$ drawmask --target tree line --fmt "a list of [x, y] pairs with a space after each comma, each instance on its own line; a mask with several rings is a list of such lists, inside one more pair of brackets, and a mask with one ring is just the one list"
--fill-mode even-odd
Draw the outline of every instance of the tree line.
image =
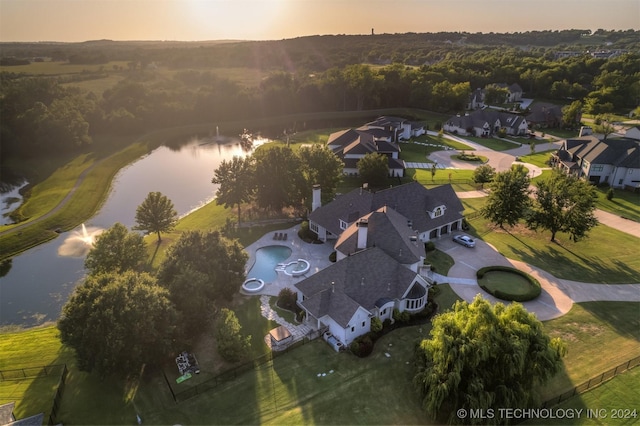
[[[215, 70], [198, 68], [178, 68], [170, 76], [141, 65], [125, 69], [99, 71], [95, 78], [102, 78], [107, 73], [117, 73], [124, 78], [99, 95], [82, 91], [67, 82], [68, 76], [28, 77], [13, 73], [3, 73], [0, 83], [0, 114], [3, 118], [0, 128], [2, 157], [47, 155], [52, 152], [72, 151], [88, 144], [99, 134], [133, 135], [161, 127], [259, 118], [290, 114], [402, 107], [410, 107], [445, 113], [459, 113], [465, 110], [471, 91], [495, 83], [519, 83], [529, 97], [543, 97], [563, 104], [580, 99], [585, 113], [597, 114], [628, 111], [637, 106], [640, 95], [640, 56], [628, 53], [608, 60], [584, 56], [555, 60], [545, 52], [501, 46], [464, 47], [461, 54], [456, 46], [450, 46], [446, 54], [434, 61], [416, 67], [397, 62], [382, 66], [365, 65], [360, 57], [350, 57], [337, 66], [313, 68], [304, 65], [302, 59], [292, 55], [285, 62], [293, 66], [275, 68], [256, 86], [250, 87], [216, 75]], [[250, 43], [237, 49], [254, 49]], [[189, 49], [174, 54], [190, 55]], [[244, 63], [242, 67], [251, 68], [251, 63]]]

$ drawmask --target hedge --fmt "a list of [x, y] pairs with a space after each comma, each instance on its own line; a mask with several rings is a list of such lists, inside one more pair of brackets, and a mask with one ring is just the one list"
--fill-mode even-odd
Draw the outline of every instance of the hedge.
[[[528, 274], [515, 268], [504, 266], [488, 266], [482, 268], [477, 271], [476, 275], [478, 279], [478, 283], [481, 288], [493, 296], [502, 300], [518, 302], [523, 302], [532, 300], [538, 297], [541, 293], [541, 285], [537, 280]], [[490, 289], [480, 281], [486, 273], [492, 271], [502, 271], [517, 274], [525, 278], [530, 283], [530, 289], [527, 293], [520, 295], [511, 294], [503, 292], [504, 291]]]

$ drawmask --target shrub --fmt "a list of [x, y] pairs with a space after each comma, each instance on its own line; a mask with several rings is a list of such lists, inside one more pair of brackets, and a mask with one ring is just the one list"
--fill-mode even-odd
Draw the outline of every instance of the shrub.
[[434, 251], [436, 248], [436, 246], [434, 242], [432, 241], [427, 241], [425, 244], [425, 251], [427, 252]]
[[304, 241], [308, 243], [311, 243], [317, 241], [317, 234], [310, 229], [308, 221], [305, 221], [301, 222], [300, 227], [298, 231], [298, 236]]
[[614, 198], [614, 189], [610, 187], [606, 194], [606, 199], [610, 201]]
[[398, 322], [403, 324], [409, 322], [411, 318], [411, 314], [407, 311], [404, 311], [400, 312], [396, 307], [393, 312], [393, 318]]
[[334, 251], [329, 255], [329, 259], [330, 261], [335, 263], [336, 261], [337, 255], [336, 251]]
[[278, 298], [277, 305], [281, 308], [294, 312], [296, 312], [297, 304], [296, 306], [297, 294], [289, 288], [284, 288], [278, 293]]
[[383, 328], [383, 325], [381, 320], [377, 317], [372, 317], [371, 320], [371, 324], [370, 326], [371, 332], [376, 333], [380, 332]]
[[[505, 266], [488, 266], [478, 270], [476, 274], [479, 281], [478, 283], [481, 288], [496, 297], [502, 300], [518, 302], [523, 302], [535, 299], [537, 297], [541, 294], [541, 285], [537, 280], [528, 274], [517, 269]], [[499, 290], [494, 290], [489, 288], [480, 281], [486, 273], [492, 271], [503, 271], [517, 274], [525, 278], [530, 284], [530, 290], [525, 294], [509, 294]]]
[[369, 356], [372, 352], [374, 344], [371, 335], [368, 333], [358, 337], [351, 343], [350, 348], [351, 352], [355, 355], [362, 358]]

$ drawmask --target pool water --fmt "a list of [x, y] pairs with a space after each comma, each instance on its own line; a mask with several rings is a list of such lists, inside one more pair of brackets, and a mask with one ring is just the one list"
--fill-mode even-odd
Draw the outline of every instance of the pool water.
[[255, 262], [247, 274], [247, 278], [257, 278], [261, 279], [266, 283], [275, 281], [277, 277], [277, 273], [275, 269], [278, 264], [283, 262], [291, 256], [292, 251], [289, 247], [273, 245], [260, 248], [256, 251], [255, 258]]

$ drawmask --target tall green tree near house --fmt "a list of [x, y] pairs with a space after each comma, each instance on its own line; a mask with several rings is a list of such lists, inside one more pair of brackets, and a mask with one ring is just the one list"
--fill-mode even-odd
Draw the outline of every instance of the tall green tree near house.
[[513, 303], [508, 306], [498, 303], [493, 306], [479, 295], [472, 302], [458, 301], [451, 310], [437, 316], [433, 320], [429, 338], [422, 341], [416, 348], [415, 361], [417, 368], [413, 381], [420, 395], [423, 407], [429, 417], [438, 423], [463, 424], [481, 423], [483, 419], [464, 416], [474, 410], [488, 413], [492, 409], [497, 416], [489, 421], [498, 423], [502, 421], [497, 414], [501, 408], [534, 408], [539, 403], [533, 391], [534, 386], [543, 384], [561, 369], [566, 347], [559, 338], [551, 339], [545, 331], [542, 323], [519, 303]]
[[485, 205], [481, 210], [482, 216], [502, 228], [506, 225], [511, 226], [515, 225], [524, 215], [531, 203], [529, 196], [530, 192], [529, 188], [530, 182], [528, 175], [528, 170], [522, 164], [512, 165], [510, 170], [497, 173], [489, 186], [490, 192]]
[[219, 166], [214, 172], [212, 183], [220, 185], [216, 193], [216, 204], [222, 205], [226, 208], [231, 208], [237, 205], [238, 223], [241, 223], [241, 204], [249, 202], [254, 192], [253, 171], [253, 165], [251, 157], [242, 158], [235, 155], [230, 161], [223, 160]]
[[479, 166], [474, 170], [473, 177], [474, 182], [480, 184], [482, 189], [484, 188], [484, 184], [493, 181], [496, 172], [495, 169], [488, 164], [484, 164]]
[[307, 189], [313, 185], [318, 183], [322, 189], [322, 202], [324, 203], [333, 199], [338, 185], [342, 178], [342, 173], [344, 165], [342, 161], [327, 147], [319, 144], [315, 144], [310, 147], [303, 147], [297, 152], [301, 160], [302, 172], [305, 176]]
[[75, 350], [78, 367], [83, 371], [95, 372], [104, 377], [116, 375], [122, 377], [140, 372], [141, 365], [147, 364], [154, 366], [160, 365], [173, 350], [174, 333], [177, 317], [173, 306], [169, 299], [167, 290], [157, 285], [156, 279], [148, 274], [128, 271], [122, 273], [108, 273], [88, 276], [82, 284], [78, 286], [64, 307], [61, 317], [58, 321], [61, 341]]
[[558, 232], [567, 232], [572, 240], [577, 241], [585, 237], [590, 229], [597, 225], [598, 221], [595, 216], [595, 204], [597, 197], [595, 190], [589, 182], [577, 178], [563, 173], [554, 169], [552, 176], [545, 180], [536, 183], [536, 188], [534, 192], [535, 200], [527, 218], [527, 224], [529, 228], [536, 230], [540, 228], [551, 232], [551, 239], [553, 243]]
[[242, 328], [235, 313], [231, 309], [222, 308], [216, 322], [216, 339], [217, 349], [220, 355], [226, 360], [230, 362], [235, 362], [245, 358], [250, 348], [250, 342], [251, 336], [246, 336], [242, 335]]
[[135, 220], [137, 224], [133, 229], [157, 233], [159, 243], [161, 240], [161, 232], [167, 232], [173, 229], [178, 218], [177, 213], [171, 200], [159, 192], [150, 192], [146, 198], [136, 211]]
[[569, 105], [562, 108], [562, 118], [563, 126], [567, 128], [576, 128], [580, 124], [582, 116], [583, 105], [580, 100], [576, 100]]
[[117, 223], [110, 228], [101, 233], [96, 239], [85, 260], [85, 268], [93, 275], [104, 273], [123, 273], [124, 271], [131, 270], [135, 271], [141, 268], [146, 258], [146, 253], [145, 244], [142, 236], [136, 232], [130, 232], [123, 224]]
[[298, 206], [309, 191], [301, 167], [301, 160], [290, 147], [275, 145], [277, 146], [268, 146], [256, 151], [253, 155], [255, 163], [254, 181], [256, 201], [260, 207], [274, 210], [278, 210], [288, 206]]
[[377, 153], [370, 153], [358, 160], [357, 164], [358, 172], [363, 183], [367, 183], [369, 186], [377, 188], [381, 187], [385, 185], [389, 174], [388, 158], [385, 155]]

